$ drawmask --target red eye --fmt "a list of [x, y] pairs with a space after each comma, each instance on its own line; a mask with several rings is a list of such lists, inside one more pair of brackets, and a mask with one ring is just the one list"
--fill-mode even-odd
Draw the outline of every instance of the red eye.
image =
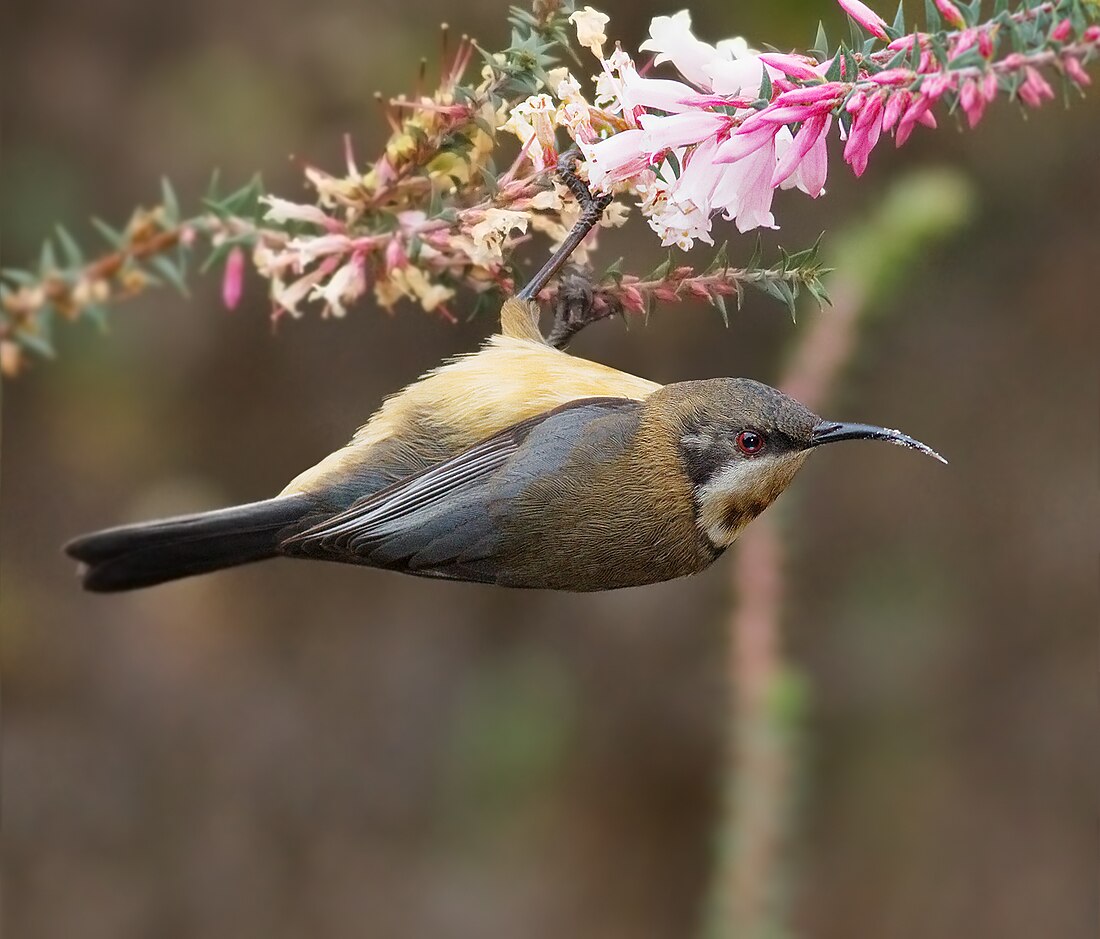
[[745, 455], [756, 455], [764, 449], [765, 445], [765, 440], [763, 436], [757, 432], [752, 430], [743, 430], [737, 434], [735, 438], [738, 449]]

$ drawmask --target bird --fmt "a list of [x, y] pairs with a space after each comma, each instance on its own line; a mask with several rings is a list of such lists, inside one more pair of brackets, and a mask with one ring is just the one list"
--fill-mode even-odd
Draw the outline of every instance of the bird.
[[539, 329], [537, 295], [600, 216], [607, 199], [591, 199], [574, 231], [530, 283], [501, 307], [501, 328], [477, 352], [453, 358], [387, 399], [346, 444], [294, 479], [274, 498], [218, 510], [108, 529], [75, 538], [63, 550], [78, 562], [82, 586], [92, 592], [121, 592], [280, 556], [350, 563], [427, 577], [514, 587], [589, 592], [645, 585], [701, 572], [721, 556], [750, 522], [780, 496], [816, 447], [856, 438], [889, 441], [947, 461], [922, 442], [891, 428], [823, 419], [783, 392], [749, 378], [717, 378], [660, 384], [570, 354], [549, 344]]

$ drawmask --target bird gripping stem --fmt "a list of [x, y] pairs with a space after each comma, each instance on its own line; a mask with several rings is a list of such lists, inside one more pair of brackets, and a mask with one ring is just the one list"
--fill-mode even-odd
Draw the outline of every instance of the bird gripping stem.
[[576, 149], [570, 149], [559, 157], [558, 174], [562, 181], [570, 190], [582, 208], [582, 215], [563, 242], [546, 263], [517, 295], [520, 300], [530, 300], [535, 298], [565, 263], [591, 230], [601, 219], [604, 211], [614, 197], [610, 194], [594, 196], [585, 182], [578, 177], [571, 167], [576, 161], [579, 155]]

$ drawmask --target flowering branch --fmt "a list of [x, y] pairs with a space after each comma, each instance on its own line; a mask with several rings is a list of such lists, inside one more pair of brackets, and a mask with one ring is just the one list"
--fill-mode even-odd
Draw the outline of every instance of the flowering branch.
[[[743, 232], [760, 227], [776, 227], [771, 207], [775, 189], [797, 188], [814, 198], [823, 194], [827, 176], [827, 141], [834, 124], [845, 143], [843, 157], [858, 177], [865, 171], [871, 153], [884, 135], [892, 133], [899, 147], [918, 125], [936, 127], [933, 109], [940, 103], [963, 111], [971, 128], [979, 122], [987, 104], [1001, 94], [1035, 108], [1055, 95], [1042, 70], [1057, 69], [1068, 85], [1081, 89], [1091, 81], [1083, 66], [1100, 52], [1096, 5], [1079, 0], [1026, 1], [1015, 12], [1004, 9], [988, 21], [978, 23], [979, 2], [959, 5], [943, 0], [930, 4], [929, 31], [906, 33], [902, 8], [892, 26], [858, 0], [838, 0], [857, 26], [872, 35], [864, 41], [854, 29], [852, 43], [831, 49], [822, 28], [809, 54], [759, 53], [739, 38], [711, 45], [693, 36], [688, 12], [654, 19], [642, 51], [656, 53], [653, 64], [672, 63], [680, 79], [648, 77], [620, 47], [604, 59], [602, 32], [587, 43], [602, 64], [591, 106], [571, 79], [559, 85], [560, 120], [584, 154], [591, 187], [641, 196], [641, 211], [665, 244], [689, 249], [697, 239], [711, 244], [712, 217], [720, 212]], [[607, 18], [593, 10], [587, 15], [605, 25]]]
[[640, 314], [647, 319], [658, 304], [688, 300], [704, 300], [717, 308], [728, 326], [727, 298], [734, 297], [737, 309], [742, 307], [745, 286], [752, 287], [785, 304], [794, 317], [798, 297], [806, 290], [821, 305], [830, 301], [822, 278], [831, 270], [822, 265], [819, 256], [821, 238], [811, 248], [792, 254], [779, 248], [780, 260], [767, 267], [761, 266], [762, 246], [758, 239], [754, 254], [745, 267], [730, 267], [723, 244], [708, 266], [701, 270], [689, 265], [675, 265], [671, 256], [649, 274], [641, 276], [622, 273], [620, 259], [607, 269], [594, 285], [587, 277], [572, 271], [540, 295], [555, 307], [555, 327], [549, 338], [552, 344], [562, 345], [586, 325], [615, 315]]
[[[452, 302], [460, 289], [473, 295], [473, 312], [516, 290], [515, 251], [538, 233], [559, 246], [580, 215], [581, 205], [555, 173], [564, 150], [579, 148], [578, 174], [595, 192], [614, 195], [600, 226], [624, 225], [633, 201], [665, 245], [689, 249], [697, 239], [711, 245], [713, 216], [720, 213], [741, 231], [777, 226], [771, 207], [775, 190], [796, 188], [816, 198], [825, 191], [829, 141], [834, 126], [844, 143], [843, 158], [859, 176], [882, 137], [891, 133], [900, 146], [918, 125], [935, 127], [937, 106], [962, 113], [972, 128], [999, 94], [1034, 108], [1055, 95], [1046, 75], [1059, 74], [1066, 90], [1090, 84], [1085, 67], [1100, 51], [1099, 6], [1092, 0], [1024, 0], [979, 23], [980, 2], [931, 1], [926, 32], [906, 31], [902, 9], [891, 26], [859, 0], [838, 0], [854, 23], [852, 42], [831, 48], [823, 29], [806, 55], [755, 51], [740, 37], [711, 45], [693, 36], [687, 11], [654, 19], [639, 52], [654, 54], [641, 68], [618, 46], [605, 58], [607, 16], [589, 7], [574, 12], [571, 0], [537, 0], [532, 11], [511, 10], [511, 44], [491, 54], [466, 37], [443, 55], [436, 91], [379, 102], [392, 133], [382, 154], [361, 166], [348, 139], [344, 173], [304, 167], [317, 199], [308, 205], [265, 193], [258, 182], [225, 199], [210, 195], [204, 211], [184, 220], [167, 185], [158, 208], [137, 211], [121, 233], [101, 225], [109, 250], [89, 262], [64, 229], [43, 251], [37, 270], [5, 270], [0, 278], [0, 372], [15, 374], [28, 352], [50, 355], [53, 319], [102, 318], [105, 305], [166, 282], [184, 290], [195, 249], [212, 249], [207, 264], [224, 264], [223, 299], [230, 309], [240, 302], [249, 266], [267, 281], [274, 315], [300, 315], [308, 303], [335, 317], [369, 292], [386, 309], [405, 299], [453, 321]], [[799, 253], [765, 267], [758, 257], [741, 269], [668, 264], [650, 277], [612, 269], [596, 280], [589, 320], [613, 313], [648, 313], [657, 301], [706, 298], [725, 314], [725, 301], [749, 283], [790, 306], [801, 289], [826, 299], [815, 258]], [[576, 43], [594, 53], [601, 66], [590, 102], [568, 69], [556, 64]], [[680, 78], [650, 77], [650, 66], [672, 63]], [[505, 134], [515, 135], [520, 145], [498, 166]], [[583, 267], [596, 240], [589, 236], [573, 257]], [[539, 298], [554, 303], [558, 288], [551, 285]]]

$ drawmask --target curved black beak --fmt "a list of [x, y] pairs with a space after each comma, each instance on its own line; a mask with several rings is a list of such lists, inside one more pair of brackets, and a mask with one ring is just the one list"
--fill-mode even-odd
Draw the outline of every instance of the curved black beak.
[[946, 459], [925, 444], [897, 430], [863, 424], [843, 422], [822, 421], [814, 427], [811, 436], [810, 446], [814, 446], [846, 440], [866, 439], [883, 440], [905, 447], [917, 450], [946, 464]]

